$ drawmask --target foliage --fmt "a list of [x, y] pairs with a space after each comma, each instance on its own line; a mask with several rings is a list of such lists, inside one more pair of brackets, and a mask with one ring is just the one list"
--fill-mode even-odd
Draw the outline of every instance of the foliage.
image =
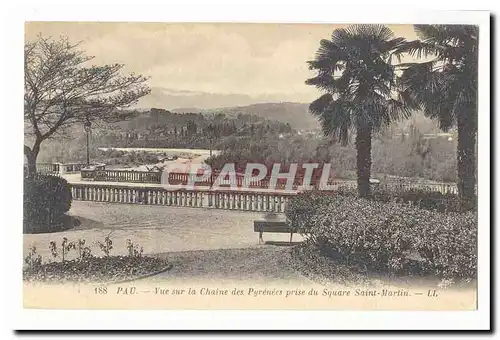
[[107, 283], [125, 280], [133, 279], [143, 275], [147, 275], [160, 270], [164, 270], [168, 266], [168, 262], [164, 259], [146, 256], [140, 257], [117, 256], [99, 257], [90, 256], [81, 260], [77, 259], [61, 262], [56, 262], [44, 263], [36, 269], [25, 268], [23, 275], [24, 280], [28, 281], [67, 282], [96, 282]]
[[79, 260], [83, 260], [92, 256], [90, 247], [86, 246], [85, 245], [86, 241], [83, 239], [78, 239], [78, 240], [76, 244], [78, 254], [78, 258]]
[[65, 261], [66, 257], [70, 250], [75, 249], [76, 249], [76, 246], [74, 242], [69, 242], [67, 238], [65, 237], [64, 237], [61, 245], [62, 259], [63, 263]]
[[[459, 199], [456, 194], [448, 193], [444, 194], [438, 191], [434, 191], [429, 189], [422, 189], [416, 188], [404, 189], [404, 187], [399, 187], [397, 184], [392, 186], [386, 185], [375, 186], [372, 190], [371, 194], [368, 198], [375, 201], [386, 202], [394, 202], [410, 204], [421, 209], [432, 210], [443, 212], [457, 212], [470, 210], [474, 210], [477, 206], [473, 205], [467, 209], [460, 205]], [[335, 193], [339, 195], [354, 197], [356, 196], [356, 191], [350, 187], [340, 187]]]
[[395, 73], [396, 68], [392, 61], [393, 56], [399, 57], [396, 51], [405, 40], [401, 38], [395, 38], [393, 33], [388, 27], [381, 25], [353, 25], [346, 28], [333, 30], [330, 40], [322, 39], [314, 60], [308, 62], [310, 70], [316, 71], [316, 76], [307, 80], [305, 84], [314, 86], [325, 94], [310, 104], [309, 111], [318, 118], [324, 134], [333, 140], [340, 141], [344, 146], [348, 143], [350, 133], [355, 131], [356, 137], [358, 188], [360, 196], [365, 197], [369, 194], [370, 187], [369, 183], [371, 167], [371, 146], [372, 134], [396, 120], [409, 117], [411, 107], [405, 97], [401, 95], [394, 96], [394, 90], [397, 86]]
[[26, 124], [26, 133], [32, 140], [29, 146], [24, 144], [24, 152], [28, 160], [29, 175], [35, 175], [36, 161], [42, 142], [57, 135], [65, 132], [67, 127], [77, 124], [91, 124], [96, 121], [115, 121], [129, 118], [129, 112], [122, 110], [137, 102], [139, 98], [149, 94], [150, 90], [146, 83], [146, 78], [140, 75], [131, 74], [127, 76], [121, 75], [124, 65], [116, 64], [99, 66], [95, 65], [89, 66], [88, 62], [94, 58], [85, 55], [84, 51], [79, 49], [79, 44], [71, 44], [67, 38], [61, 37], [58, 41], [40, 36], [34, 41], [26, 42], [24, 49], [25, 54], [24, 79], [24, 120]]
[[126, 248], [127, 246], [128, 256], [131, 257], [142, 257], [143, 251], [143, 247], [139, 247], [139, 245], [135, 244], [129, 239], [127, 239]]
[[102, 163], [107, 165], [122, 164], [133, 165], [154, 164], [159, 162], [159, 156], [145, 151], [136, 151], [128, 152], [110, 149], [106, 150], [98, 150], [95, 157]]
[[23, 211], [24, 227], [24, 232], [34, 233], [55, 231], [60, 229], [62, 225], [62, 217], [71, 208], [72, 196], [70, 186], [66, 180], [60, 177], [47, 175], [39, 175], [24, 179]]
[[435, 219], [423, 224], [419, 233], [420, 238], [415, 238], [413, 248], [423, 257], [426, 268], [437, 276], [452, 280], [458, 279], [468, 281], [476, 277], [477, 269], [477, 216], [475, 212], [469, 212], [465, 213], [451, 213], [444, 215], [439, 220]]
[[401, 91], [413, 100], [424, 112], [428, 116], [438, 121], [441, 128], [446, 131], [456, 125], [458, 131], [457, 160], [457, 183], [459, 195], [464, 206], [468, 206], [474, 201], [476, 180], [476, 156], [478, 73], [478, 44], [479, 30], [478, 26], [468, 25], [414, 25], [419, 40], [407, 42], [399, 47], [399, 51], [408, 53], [417, 58], [425, 57], [431, 60], [400, 65], [403, 70], [401, 78]]
[[432, 191], [423, 189], [410, 189], [402, 192], [399, 196], [404, 203], [410, 202], [420, 208], [431, 210], [435, 210], [443, 212], [458, 212], [461, 208], [459, 204], [458, 197], [457, 195], [449, 193], [444, 194], [440, 192], [436, 191]]
[[[353, 179], [356, 175], [356, 149], [351, 145], [343, 146], [337, 143], [331, 143], [320, 136], [309, 136], [291, 135], [281, 138], [275, 135], [270, 135], [265, 137], [246, 137], [230, 138], [221, 146], [220, 153], [209, 158], [205, 161], [214, 169], [220, 169], [227, 163], [236, 163], [236, 170], [243, 171], [247, 163], [256, 163], [265, 164], [271, 167], [275, 163], [279, 163], [284, 166], [293, 163], [331, 163], [331, 176], [340, 179], [344, 178]], [[393, 131], [389, 131], [383, 134], [377, 135], [373, 143], [373, 176], [377, 178], [385, 176], [416, 177], [438, 181], [454, 182], [456, 171], [454, 153], [456, 143], [441, 137], [432, 138], [429, 143], [432, 147], [425, 157], [424, 163], [421, 156], [413, 154], [414, 145], [419, 141], [411, 136], [403, 139]], [[417, 124], [423, 133], [432, 134], [437, 131], [432, 128], [426, 127], [422, 122]]]
[[107, 258], [110, 256], [110, 253], [113, 248], [113, 243], [110, 237], [111, 235], [111, 233], [110, 233], [105, 237], [104, 242], [98, 241], [96, 241], [96, 243], [103, 252]]
[[298, 195], [300, 197], [289, 200], [285, 209], [285, 214], [288, 222], [300, 233], [309, 236], [315, 243], [318, 235], [311, 233], [310, 227], [316, 223], [317, 209], [319, 209], [323, 206], [329, 203], [331, 199], [330, 196], [324, 194], [319, 191], [311, 190], [313, 191], [306, 191]]
[[24, 261], [28, 268], [28, 270], [32, 270], [33, 271], [37, 270], [41, 267], [42, 263], [42, 259], [41, 255], [37, 254], [36, 249], [34, 245], [30, 247], [28, 254], [25, 258]]
[[57, 245], [55, 241], [51, 241], [49, 247], [49, 248], [51, 252], [51, 254], [55, 260], [58, 256], [58, 250]]
[[[90, 248], [83, 248], [84, 243], [85, 245], [85, 240], [78, 239], [78, 242], [68, 241], [67, 237], [63, 237], [61, 244], [61, 252], [62, 262], [67, 260], [68, 253], [72, 250], [77, 249], [79, 255], [77, 259], [82, 259], [90, 253]], [[50, 250], [52, 255], [55, 260], [59, 256], [57, 245], [55, 241], [51, 241], [49, 245]]]
[[414, 57], [431, 59], [431, 61], [405, 64], [400, 65], [404, 71], [402, 76], [403, 88], [424, 110], [427, 115], [439, 121], [441, 129], [447, 130], [455, 124], [462, 111], [467, 111], [471, 118], [470, 122], [473, 127], [476, 121], [477, 110], [475, 106], [477, 99], [478, 53], [478, 27], [471, 25], [414, 25], [419, 40], [402, 43], [397, 50], [401, 53], [408, 53]]
[[[89, 247], [85, 246], [86, 242], [83, 238], [76, 241], [70, 241], [64, 236], [61, 243], [61, 248], [63, 252], [61, 261], [54, 261], [47, 263], [42, 263], [42, 257], [36, 253], [36, 247], [32, 245], [28, 254], [25, 258], [25, 266], [23, 270], [23, 279], [29, 281], [68, 282], [99, 282], [106, 283], [132, 279], [137, 277], [168, 268], [169, 264], [165, 259], [147, 256], [143, 256], [143, 248], [127, 239], [127, 246], [128, 256], [109, 256], [109, 250], [103, 258], [93, 256]], [[55, 241], [50, 241], [49, 248], [54, 259], [58, 258], [57, 245]], [[78, 254], [77, 259], [67, 260], [68, 251], [76, 249]], [[110, 246], [112, 242], [108, 235], [104, 242]]]
[[286, 211], [287, 219], [292, 227], [297, 228], [298, 232], [309, 236], [308, 241], [312, 243], [320, 252], [347, 262], [354, 260], [365, 264], [368, 268], [396, 273], [408, 267], [412, 261], [411, 256], [418, 255], [423, 259], [421, 268], [424, 274], [433, 274], [445, 279], [455, 279], [468, 280], [475, 277], [476, 269], [476, 253], [477, 217], [473, 212], [461, 213], [441, 213], [394, 202], [383, 202], [342, 195], [326, 195], [319, 193], [300, 194], [288, 204]]

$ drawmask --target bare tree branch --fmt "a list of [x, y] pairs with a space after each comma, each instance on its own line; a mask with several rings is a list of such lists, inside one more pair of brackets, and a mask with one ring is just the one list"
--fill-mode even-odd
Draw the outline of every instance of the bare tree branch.
[[88, 65], [94, 57], [85, 55], [84, 51], [79, 49], [81, 43], [71, 44], [65, 36], [57, 40], [39, 35], [36, 41], [25, 43], [25, 76], [24, 117], [27, 134], [33, 136], [35, 141], [29, 152], [25, 149], [25, 154], [35, 151], [44, 140], [50, 138], [60, 130], [75, 123], [124, 120], [128, 116], [120, 111], [134, 104], [142, 97], [150, 93], [146, 77], [134, 74], [122, 75], [124, 65], [119, 64], [103, 65]]

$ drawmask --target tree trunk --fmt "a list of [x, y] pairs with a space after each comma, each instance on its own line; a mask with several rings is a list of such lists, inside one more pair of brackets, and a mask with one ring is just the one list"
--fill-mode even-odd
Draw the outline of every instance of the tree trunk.
[[470, 119], [471, 115], [464, 114], [459, 114], [458, 121], [458, 134], [457, 157], [457, 184], [459, 197], [462, 209], [467, 210], [473, 207], [475, 204], [476, 168], [476, 128], [475, 123]]
[[357, 164], [357, 175], [358, 193], [360, 197], [368, 197], [370, 194], [370, 183], [371, 161], [371, 149], [372, 127], [369, 125], [365, 126], [358, 126], [356, 136]]
[[40, 150], [40, 142], [37, 141], [32, 148], [27, 147], [25, 144], [24, 149], [24, 154], [26, 155], [27, 159], [28, 172], [27, 175], [29, 177], [33, 177], [35, 176], [37, 172], [36, 163], [37, 157]]

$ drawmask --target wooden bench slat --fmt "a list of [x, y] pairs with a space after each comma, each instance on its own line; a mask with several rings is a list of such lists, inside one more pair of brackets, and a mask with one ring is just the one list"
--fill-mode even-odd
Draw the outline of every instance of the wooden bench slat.
[[294, 232], [294, 230], [284, 222], [282, 221], [254, 221], [254, 232], [258, 232], [279, 233], [290, 233]]
[[285, 226], [287, 225], [285, 221], [270, 221], [256, 220], [255, 222], [254, 220], [254, 225], [258, 225], [269, 226], [271, 225], [276, 226]]
[[264, 221], [254, 221], [254, 231], [259, 233], [259, 243], [264, 242], [262, 237], [263, 233], [286, 233], [290, 234], [290, 245], [292, 242], [292, 238], [294, 233], [296, 233], [296, 230], [288, 225], [283, 221]]
[[293, 229], [289, 228], [273, 228], [269, 227], [269, 228], [258, 227], [254, 227], [254, 232], [258, 232], [275, 233], [291, 233]]

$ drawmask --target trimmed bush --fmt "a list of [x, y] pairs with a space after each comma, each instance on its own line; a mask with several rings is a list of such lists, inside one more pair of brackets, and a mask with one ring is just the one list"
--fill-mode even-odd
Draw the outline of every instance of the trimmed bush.
[[406, 191], [402, 192], [399, 196], [404, 203], [410, 202], [415, 205], [421, 208], [429, 210], [437, 210], [443, 212], [456, 212], [460, 211], [460, 206], [459, 202], [458, 195], [449, 193], [443, 194], [439, 192], [427, 190], [419, 189], [413, 189]]
[[[373, 186], [370, 198], [369, 199], [382, 202], [392, 202], [407, 203], [420, 208], [430, 210], [436, 210], [442, 212], [460, 212], [461, 210], [460, 203], [458, 195], [450, 193], [442, 194], [441, 192], [424, 189], [418, 189], [400, 190], [397, 186], [393, 187], [380, 186], [382, 187]], [[357, 197], [358, 193], [356, 188], [345, 187], [341, 187], [334, 193], [344, 196], [353, 197]], [[476, 206], [474, 203], [468, 210], [474, 210]]]
[[422, 225], [415, 240], [413, 247], [420, 255], [424, 260], [427, 269], [436, 275], [448, 279], [459, 279], [467, 281], [476, 277], [477, 267], [477, 215], [473, 212], [467, 212], [465, 213], [458, 213], [440, 214]]
[[304, 235], [309, 235], [313, 237], [315, 236], [311, 234], [311, 228], [316, 222], [318, 214], [317, 209], [320, 209], [331, 202], [331, 197], [318, 191], [306, 191], [306, 192], [299, 194], [298, 197], [291, 200], [287, 203], [285, 212], [288, 222], [300, 233]]
[[445, 279], [470, 279], [476, 276], [477, 218], [472, 212], [464, 213], [442, 213], [395, 202], [386, 202], [362, 199], [353, 196], [337, 195], [326, 195], [319, 193], [308, 193], [299, 195], [290, 201], [285, 212], [291, 226], [297, 228], [299, 233], [309, 236], [308, 240], [322, 253], [348, 262], [353, 260], [375, 269], [395, 273], [407, 268], [416, 256], [420, 255], [423, 273], [433, 274]]
[[23, 210], [24, 228], [24, 232], [30, 233], [37, 232], [47, 232], [59, 230], [63, 221], [62, 218], [67, 211], [71, 208], [72, 196], [70, 186], [66, 180], [60, 177], [47, 175], [38, 175], [32, 178], [26, 178], [24, 181], [24, 205]]

